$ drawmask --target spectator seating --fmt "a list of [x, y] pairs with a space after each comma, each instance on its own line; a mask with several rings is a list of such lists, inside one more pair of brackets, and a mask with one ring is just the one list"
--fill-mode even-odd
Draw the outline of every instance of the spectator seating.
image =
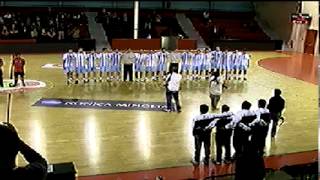
[[[165, 11], [163, 12], [159, 12], [143, 10], [139, 14], [139, 38], [159, 38], [162, 36], [171, 36], [169, 35], [177, 36], [180, 34], [185, 37], [186, 36], [179, 25], [175, 17], [175, 12], [169, 12]], [[118, 11], [102, 9], [102, 11], [98, 12], [98, 15], [96, 19], [97, 23], [102, 23], [108, 37], [108, 41], [111, 42], [113, 38], [133, 38], [133, 23], [134, 19], [132, 10], [116, 10]]]
[[191, 13], [187, 13], [187, 17], [191, 20], [195, 28], [200, 34], [207, 44], [211, 45], [214, 40], [224, 39], [249, 40], [271, 40], [260, 28], [254, 20], [254, 14], [245, 12], [221, 12], [211, 13], [208, 21], [203, 16], [201, 12], [193, 12]]
[[73, 9], [63, 10], [59, 8], [54, 9], [48, 8], [7, 8], [3, 11], [0, 11], [0, 40], [8, 39], [6, 40], [21, 39], [35, 39], [39, 42], [49, 42], [66, 41], [70, 41], [80, 39], [85, 39], [90, 38], [88, 27], [88, 21], [86, 16], [84, 12], [77, 9]]

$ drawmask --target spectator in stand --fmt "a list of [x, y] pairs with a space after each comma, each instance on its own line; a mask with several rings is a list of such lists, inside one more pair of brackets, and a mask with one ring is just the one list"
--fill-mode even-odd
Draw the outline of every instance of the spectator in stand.
[[35, 26], [31, 31], [30, 34], [31, 38], [36, 39], [38, 38], [38, 32]]
[[7, 27], [5, 26], [3, 26], [1, 33], [1, 35], [2, 39], [6, 39], [9, 38], [9, 32]]
[[11, 26], [11, 28], [9, 32], [9, 34], [10, 32], [9, 37], [14, 39], [18, 37], [18, 34], [19, 32], [16, 26], [17, 25], [13, 23]]
[[48, 40], [55, 40], [56, 38], [56, 33], [54, 28], [50, 28], [48, 32], [47, 33]]
[[65, 32], [62, 24], [59, 24], [58, 27], [57, 31], [58, 29], [58, 40], [64, 40], [65, 39], [64, 35], [65, 37]]
[[206, 24], [209, 20], [210, 18], [210, 15], [208, 11], [204, 11], [203, 13], [203, 17]]
[[47, 39], [48, 35], [47, 37], [47, 32], [45, 28], [42, 28], [41, 31], [41, 33], [39, 37], [39, 40], [46, 41], [48, 38]]

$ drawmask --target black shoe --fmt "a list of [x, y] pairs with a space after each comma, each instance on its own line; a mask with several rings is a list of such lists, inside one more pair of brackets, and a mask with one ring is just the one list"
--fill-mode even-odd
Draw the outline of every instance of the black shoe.
[[209, 160], [203, 160], [204, 165], [208, 166], [209, 164]]
[[77, 81], [76, 79], [75, 84], [78, 84], [78, 80]]
[[24, 88], [26, 86], [24, 82], [22, 85]]
[[244, 78], [244, 81], [247, 81], [247, 78]]
[[181, 113], [181, 109], [178, 109], [177, 112], [180, 113]]

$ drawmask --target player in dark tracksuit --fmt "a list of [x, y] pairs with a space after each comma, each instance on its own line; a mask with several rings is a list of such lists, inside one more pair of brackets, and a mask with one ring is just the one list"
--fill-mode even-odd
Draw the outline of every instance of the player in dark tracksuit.
[[264, 154], [264, 151], [267, 134], [268, 134], [269, 126], [271, 119], [270, 113], [268, 109], [266, 107], [266, 102], [264, 99], [260, 99], [258, 102], [258, 108], [260, 108], [256, 110], [258, 118], [256, 120], [249, 124], [249, 125], [252, 129], [252, 134], [251, 141], [252, 143], [258, 151], [259, 154], [262, 155]]
[[225, 126], [231, 122], [233, 113], [229, 113], [230, 108], [226, 105], [222, 105], [222, 114], [225, 114], [225, 116], [217, 119], [217, 122], [213, 121], [206, 129], [212, 129], [215, 125], [216, 129], [216, 133], [215, 137], [216, 145], [216, 160], [212, 162], [218, 165], [222, 163], [222, 149], [224, 146], [225, 152], [225, 156], [224, 161], [225, 163], [229, 163], [231, 158], [231, 141], [232, 129], [226, 129]]
[[211, 128], [207, 129], [205, 128], [209, 126], [210, 123], [214, 128], [216, 121], [217, 123], [217, 118], [220, 118], [225, 116], [229, 114], [225, 113], [219, 114], [208, 114], [209, 106], [205, 104], [201, 104], [203, 105], [200, 105], [200, 112], [201, 114], [194, 117], [193, 120], [193, 134], [195, 141], [195, 152], [194, 159], [190, 162], [194, 165], [199, 165], [200, 159], [200, 155], [202, 144], [204, 144], [205, 153], [204, 164], [207, 165], [209, 164], [210, 155], [211, 137]]

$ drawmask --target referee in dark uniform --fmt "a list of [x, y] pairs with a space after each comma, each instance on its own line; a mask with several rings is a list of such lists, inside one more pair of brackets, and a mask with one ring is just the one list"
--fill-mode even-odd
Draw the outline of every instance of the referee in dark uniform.
[[3, 66], [4, 64], [2, 58], [0, 58], [0, 87], [4, 87], [3, 80]]

